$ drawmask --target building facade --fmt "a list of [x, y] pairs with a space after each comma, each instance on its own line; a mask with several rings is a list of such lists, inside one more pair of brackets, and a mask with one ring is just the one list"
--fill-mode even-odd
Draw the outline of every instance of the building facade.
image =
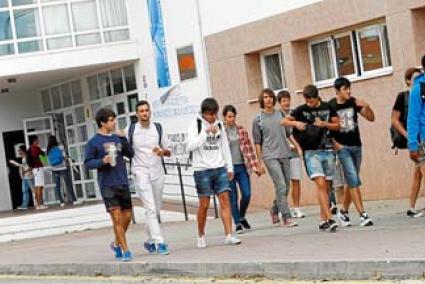
[[[409, 67], [420, 66], [420, 59], [425, 53], [425, 0], [407, 0], [403, 1], [387, 0], [324, 0], [316, 3], [207, 36], [206, 40], [207, 54], [212, 93], [222, 104], [232, 103], [238, 108], [238, 121], [250, 128], [254, 117], [259, 110], [257, 98], [261, 90], [266, 87], [271, 88], [276, 91], [287, 89], [293, 94], [293, 105], [304, 103], [300, 92], [307, 83], [319, 86], [321, 97], [327, 101], [336, 95], [331, 85], [337, 76], [345, 76], [353, 81], [352, 89], [353, 95], [369, 102], [376, 113], [375, 123], [360, 122], [363, 143], [362, 190], [366, 200], [393, 199], [407, 197], [410, 193], [412, 165], [406, 151], [400, 151], [397, 156], [391, 148], [391, 142], [389, 134], [391, 111], [398, 93], [406, 89], [404, 81], [404, 72]], [[258, 206], [269, 206], [273, 196], [272, 185], [268, 177], [254, 178], [253, 203]], [[303, 181], [302, 198], [303, 203], [314, 203], [316, 199], [313, 184], [305, 177]]]

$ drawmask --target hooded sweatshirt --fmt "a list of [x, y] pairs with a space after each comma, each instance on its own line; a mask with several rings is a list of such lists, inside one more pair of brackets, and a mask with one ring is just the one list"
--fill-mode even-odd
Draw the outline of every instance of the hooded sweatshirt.
[[[191, 125], [188, 131], [187, 150], [193, 152], [193, 160], [192, 164], [195, 171], [201, 171], [210, 169], [214, 169], [222, 167], [226, 167], [228, 172], [233, 172], [233, 166], [231, 154], [226, 132], [223, 123], [218, 120], [211, 124], [205, 120], [199, 115], [197, 119], [201, 119], [201, 130], [198, 134], [198, 124], [196, 120]], [[209, 126], [216, 126], [218, 130], [215, 134], [207, 133], [206, 130]], [[221, 129], [219, 126], [221, 123]]]
[[425, 90], [421, 90], [421, 84], [425, 84], [425, 74], [421, 74], [421, 75], [415, 78], [413, 86], [410, 93], [409, 100], [409, 107], [407, 123], [408, 143], [408, 147], [409, 151], [418, 151], [418, 141], [425, 141], [425, 107], [423, 99], [421, 97], [421, 91], [425, 91]]

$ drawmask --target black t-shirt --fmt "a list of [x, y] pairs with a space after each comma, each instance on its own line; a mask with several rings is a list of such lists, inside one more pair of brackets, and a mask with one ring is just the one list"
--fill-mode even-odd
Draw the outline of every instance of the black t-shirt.
[[336, 98], [332, 99], [329, 103], [336, 111], [340, 119], [340, 131], [332, 131], [332, 135], [337, 142], [343, 145], [350, 146], [362, 146], [358, 124], [358, 112], [360, 112], [362, 108], [357, 106], [355, 97], [351, 97], [349, 100], [342, 104], [338, 104]]
[[[337, 117], [337, 114], [334, 108], [332, 108], [328, 103], [321, 101], [319, 108], [311, 108], [304, 104], [298, 107], [292, 111], [291, 116], [297, 121], [304, 122], [311, 125], [315, 122], [316, 118], [319, 118], [320, 120], [330, 122], [332, 117]], [[328, 129], [324, 129], [323, 134], [319, 137], [317, 137], [317, 141], [318, 147], [314, 149], [302, 149], [305, 150], [330, 149], [332, 148], [332, 142], [330, 132]]]
[[408, 97], [407, 97], [407, 101], [406, 100], [405, 96], [408, 96], [409, 95], [409, 91], [402, 91], [404, 92], [400, 92], [397, 97], [394, 105], [393, 110], [396, 111], [400, 112], [400, 115], [399, 120], [402, 124], [405, 128], [406, 127], [407, 119], [407, 113], [405, 113], [405, 110], [408, 110], [408, 106], [406, 108], [405, 107], [405, 103], [406, 101], [408, 105]]

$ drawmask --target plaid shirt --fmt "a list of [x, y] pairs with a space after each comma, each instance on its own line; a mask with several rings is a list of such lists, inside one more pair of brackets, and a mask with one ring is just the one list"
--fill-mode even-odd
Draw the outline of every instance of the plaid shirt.
[[248, 170], [252, 170], [254, 168], [258, 168], [258, 161], [252, 144], [249, 137], [247, 130], [243, 127], [239, 125], [236, 125], [237, 129], [237, 134], [239, 139], [241, 152], [244, 158], [245, 164]]

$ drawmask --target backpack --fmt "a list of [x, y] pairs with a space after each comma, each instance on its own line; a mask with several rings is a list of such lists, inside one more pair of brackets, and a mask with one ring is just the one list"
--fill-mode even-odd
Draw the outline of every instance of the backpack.
[[58, 147], [53, 147], [49, 152], [47, 156], [48, 157], [48, 161], [51, 166], [57, 166], [63, 164], [64, 160], [63, 154], [61, 149]]
[[[407, 139], [396, 129], [392, 126], [390, 128], [390, 134], [391, 140], [393, 144], [391, 148], [392, 149], [406, 149], [407, 147]], [[408, 112], [409, 96], [409, 92], [407, 91], [403, 92], [404, 100], [404, 114], [401, 122], [406, 129]]]
[[[163, 131], [162, 126], [159, 122], [153, 122], [157, 131], [159, 137], [158, 142], [158, 143], [161, 148], [163, 147], [162, 142]], [[129, 139], [129, 143], [132, 148], [133, 145], [133, 138], [135, 130], [135, 125], [136, 127], [137, 122], [132, 122], [129, 127], [128, 134]], [[167, 171], [165, 165], [164, 157], [161, 157], [162, 163], [164, 170], [165, 174], [167, 174]]]
[[306, 127], [304, 131], [300, 131], [295, 126], [293, 129], [293, 135], [295, 139], [303, 150], [311, 150], [316, 149], [321, 145], [323, 138], [325, 134], [325, 129], [321, 128], [310, 123], [305, 125], [307, 126]]

